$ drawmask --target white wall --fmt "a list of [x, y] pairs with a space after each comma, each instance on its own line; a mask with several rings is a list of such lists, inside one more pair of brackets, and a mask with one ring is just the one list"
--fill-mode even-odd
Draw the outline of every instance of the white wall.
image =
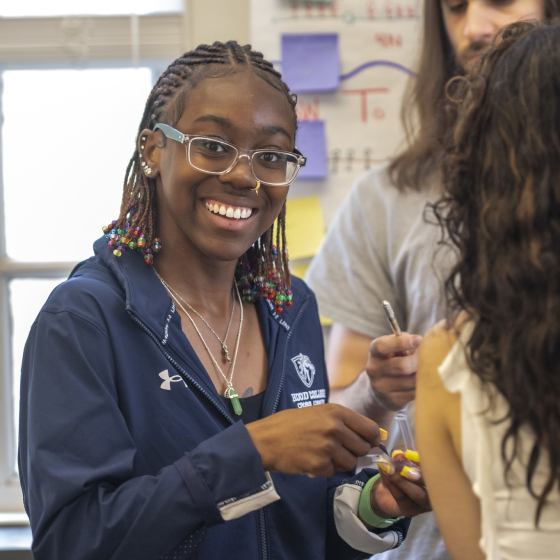
[[246, 44], [250, 42], [250, 17], [249, 0], [185, 0], [186, 11], [185, 24], [185, 48], [189, 50], [203, 43], [210, 44], [216, 41], [225, 42], [232, 39], [237, 41], [241, 44]]

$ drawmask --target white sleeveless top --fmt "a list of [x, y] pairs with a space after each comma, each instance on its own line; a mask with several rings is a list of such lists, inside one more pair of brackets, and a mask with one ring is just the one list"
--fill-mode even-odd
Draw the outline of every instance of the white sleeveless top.
[[[509, 486], [504, 479], [504, 465], [501, 455], [501, 443], [508, 424], [504, 422], [494, 425], [491, 420], [503, 418], [508, 410], [508, 403], [496, 389], [496, 407], [486, 414], [489, 398], [478, 377], [474, 375], [468, 367], [463, 347], [472, 332], [472, 324], [465, 327], [461, 336], [438, 369], [447, 391], [461, 394], [462, 461], [464, 469], [471, 481], [473, 490], [480, 500], [482, 519], [482, 534], [480, 545], [489, 560], [517, 560], [524, 559], [547, 560], [560, 560], [560, 495], [557, 483], [542, 512], [538, 530], [534, 523], [537, 502], [530, 494], [525, 484], [526, 465], [534, 438], [529, 427], [520, 431], [520, 459], [516, 459], [508, 476]], [[542, 454], [540, 463], [533, 479], [534, 490], [540, 490], [547, 478], [546, 454]]]

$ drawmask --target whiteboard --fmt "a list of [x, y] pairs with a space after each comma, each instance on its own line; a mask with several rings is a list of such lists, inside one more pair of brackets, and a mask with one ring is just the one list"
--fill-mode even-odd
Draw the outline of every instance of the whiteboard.
[[337, 92], [298, 96], [298, 119], [320, 119], [326, 122], [328, 165], [328, 177], [324, 180], [305, 181], [297, 180], [290, 189], [290, 197], [319, 195], [326, 225], [330, 223], [336, 210], [356, 178], [369, 168], [394, 155], [403, 145], [403, 132], [400, 119], [401, 99], [406, 85], [416, 65], [421, 35], [421, 2], [417, 0], [334, 0], [329, 3], [323, 3], [282, 0], [251, 0], [251, 41], [254, 49], [258, 50], [282, 72], [281, 35], [285, 33], [339, 33], [341, 83]]

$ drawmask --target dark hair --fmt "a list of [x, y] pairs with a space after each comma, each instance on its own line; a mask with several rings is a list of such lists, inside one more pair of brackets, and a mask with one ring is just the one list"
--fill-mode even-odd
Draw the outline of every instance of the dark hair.
[[[138, 132], [136, 148], [126, 170], [121, 208], [118, 220], [109, 225], [109, 229], [125, 232], [132, 228], [140, 228], [144, 241], [139, 248], [150, 252], [156, 238], [157, 220], [156, 180], [146, 176], [142, 169], [141, 155], [138, 150], [138, 138], [144, 129], [152, 129], [158, 122], [175, 126], [188, 104], [188, 91], [193, 89], [203, 78], [224, 76], [237, 71], [250, 70], [285, 95], [293, 111], [294, 121], [298, 125], [295, 109], [297, 98], [290, 91], [270, 62], [266, 61], [261, 53], [253, 50], [250, 45], [241, 46], [235, 40], [224, 43], [216, 42], [212, 45], [201, 45], [172, 62], [159, 78], [148, 98]], [[290, 276], [285, 231], [285, 221], [286, 205], [284, 204], [276, 221], [241, 258], [242, 268], [237, 270], [236, 275], [250, 280], [243, 283], [245, 299], [250, 301], [257, 295], [269, 297], [269, 277], [276, 274], [274, 291], [280, 292], [290, 288]], [[137, 242], [131, 234], [125, 241], [133, 241], [129, 247], [138, 248]]]
[[[450, 134], [443, 164], [445, 195], [433, 208], [459, 258], [446, 282], [450, 319], [463, 309], [475, 326], [466, 348], [469, 366], [485, 385], [491, 396], [490, 384], [498, 389], [509, 405], [509, 413], [501, 421], [509, 421], [501, 448], [506, 478], [519, 451], [519, 437], [522, 429], [530, 428], [534, 437], [526, 473], [526, 485], [538, 502], [535, 520], [537, 525], [547, 497], [560, 479], [560, 23], [514, 23], [502, 32], [477, 69], [466, 77], [455, 80], [450, 84], [450, 94], [455, 100], [457, 124]], [[534, 478], [541, 455], [547, 460], [549, 472], [545, 487], [535, 489]]]
[[[423, 39], [418, 66], [417, 77], [410, 79], [402, 104], [401, 117], [407, 140], [407, 147], [390, 163], [389, 171], [393, 182], [401, 191], [408, 187], [418, 191], [427, 186], [428, 179], [441, 168], [442, 141], [447, 131], [453, 124], [443, 110], [445, 103], [445, 86], [450, 79], [461, 71], [456, 62], [456, 56], [445, 29], [441, 5], [441, 0], [425, 0], [423, 19]], [[560, 15], [560, 0], [544, 0], [545, 18], [550, 19]]]

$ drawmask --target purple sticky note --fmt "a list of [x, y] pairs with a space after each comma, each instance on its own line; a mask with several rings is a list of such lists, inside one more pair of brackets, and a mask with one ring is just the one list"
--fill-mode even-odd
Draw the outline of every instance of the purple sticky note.
[[302, 121], [298, 122], [298, 128], [296, 138], [296, 146], [307, 158], [306, 166], [302, 168], [298, 175], [298, 179], [323, 179], [327, 177], [327, 155], [325, 129], [325, 122], [321, 120], [315, 121]]
[[282, 77], [294, 93], [308, 93], [333, 91], [338, 88], [340, 79], [340, 69], [338, 45], [338, 34], [283, 34], [282, 39]]

